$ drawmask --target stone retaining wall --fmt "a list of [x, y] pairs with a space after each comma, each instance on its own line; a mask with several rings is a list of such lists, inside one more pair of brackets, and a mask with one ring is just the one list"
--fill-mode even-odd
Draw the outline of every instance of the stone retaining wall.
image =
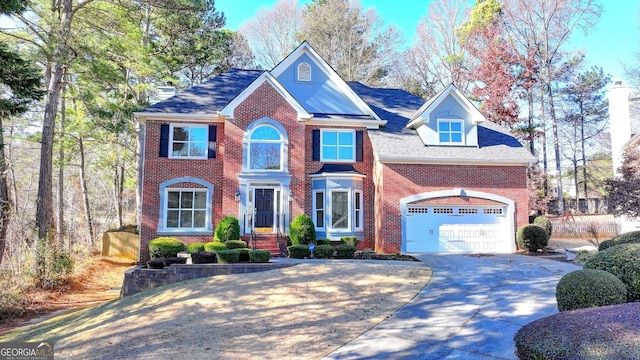
[[245, 263], [241, 264], [173, 264], [163, 269], [150, 269], [140, 266], [126, 271], [120, 297], [132, 295], [148, 289], [181, 281], [219, 275], [241, 274], [259, 272], [293, 266], [294, 264], [268, 263]]

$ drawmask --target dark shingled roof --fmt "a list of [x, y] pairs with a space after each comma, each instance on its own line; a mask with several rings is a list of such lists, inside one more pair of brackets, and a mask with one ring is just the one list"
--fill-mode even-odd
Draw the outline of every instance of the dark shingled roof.
[[207, 81], [181, 92], [165, 101], [159, 102], [141, 111], [148, 113], [171, 113], [194, 114], [213, 114], [219, 111], [231, 101], [264, 72], [263, 70], [248, 70], [232, 69], [229, 71], [214, 77]]
[[310, 174], [313, 175], [325, 173], [329, 173], [356, 174], [365, 175], [355, 170], [352, 164], [324, 164], [317, 172]]
[[368, 133], [377, 156], [382, 160], [426, 161], [497, 162], [525, 163], [535, 161], [535, 159], [506, 128], [489, 121], [478, 124], [478, 147], [432, 146], [426, 146], [422, 141], [415, 130], [404, 127], [425, 102], [420, 98], [402, 90], [372, 88], [357, 82], [349, 82], [350, 87], [383, 119], [387, 120], [387, 124], [379, 130], [369, 130]]

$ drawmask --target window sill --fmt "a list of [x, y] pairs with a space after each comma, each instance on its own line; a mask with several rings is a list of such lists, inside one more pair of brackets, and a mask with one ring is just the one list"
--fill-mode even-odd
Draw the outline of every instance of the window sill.
[[175, 157], [169, 156], [168, 159], [177, 160], [207, 160], [210, 158], [206, 157]]
[[174, 230], [162, 229], [163, 230], [159, 230], [155, 233], [158, 235], [186, 235], [184, 236], [193, 235], [213, 235], [213, 230], [206, 229], [202, 230], [182, 230], [178, 229]]

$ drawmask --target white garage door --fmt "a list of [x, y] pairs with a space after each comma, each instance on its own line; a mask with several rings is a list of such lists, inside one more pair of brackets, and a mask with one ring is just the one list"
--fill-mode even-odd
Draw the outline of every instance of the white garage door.
[[493, 206], [460, 207], [456, 206], [408, 206], [405, 215], [405, 226], [406, 252], [450, 252], [471, 253], [475, 252], [506, 253], [511, 252], [509, 229], [506, 219], [506, 207]]

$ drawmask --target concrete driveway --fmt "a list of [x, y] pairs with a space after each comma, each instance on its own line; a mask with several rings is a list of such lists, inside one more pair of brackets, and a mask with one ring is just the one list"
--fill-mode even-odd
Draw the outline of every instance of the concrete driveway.
[[520, 327], [537, 319], [556, 313], [555, 286], [564, 274], [582, 268], [571, 264], [522, 255], [506, 255], [482, 256], [443, 254], [413, 254], [432, 267], [433, 273], [432, 280], [412, 301], [389, 318], [351, 342], [329, 355], [325, 359], [516, 359], [513, 336]]

